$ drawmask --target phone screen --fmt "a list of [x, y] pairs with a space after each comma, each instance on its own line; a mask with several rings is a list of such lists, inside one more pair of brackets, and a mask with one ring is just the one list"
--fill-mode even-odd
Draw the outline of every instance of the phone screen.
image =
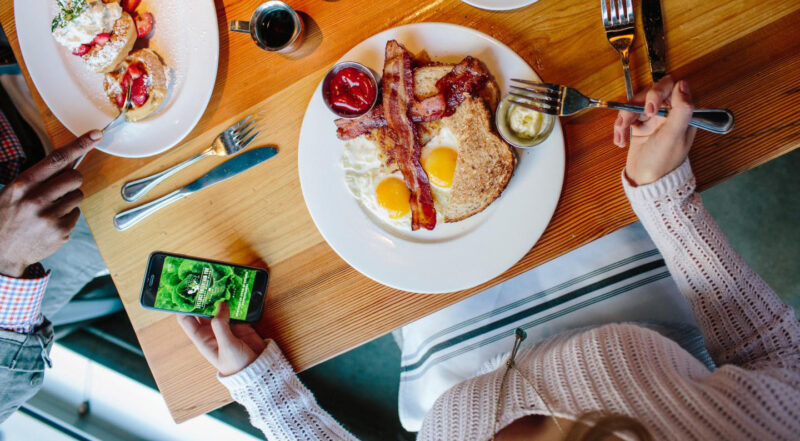
[[221, 302], [228, 302], [231, 319], [246, 320], [250, 301], [258, 270], [223, 264], [201, 261], [189, 258], [167, 255], [164, 259], [154, 303], [155, 308], [202, 315], [215, 316]]

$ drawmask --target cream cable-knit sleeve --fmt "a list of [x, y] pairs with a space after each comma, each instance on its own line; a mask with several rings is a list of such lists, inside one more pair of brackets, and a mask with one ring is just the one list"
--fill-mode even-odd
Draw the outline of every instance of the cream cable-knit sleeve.
[[734, 364], [746, 369], [758, 370], [796, 388], [800, 388], [800, 326], [794, 313], [731, 247], [726, 238], [702, 203], [700, 195], [695, 192], [696, 182], [687, 158], [681, 166], [654, 183], [637, 187], [632, 186], [623, 172], [623, 185], [634, 210], [662, 254], [671, 273], [679, 288], [690, 304], [703, 332], [709, 352], [717, 364]]
[[233, 399], [245, 406], [250, 416], [251, 423], [263, 432], [269, 441], [322, 440], [338, 441], [343, 440], [356, 440], [353, 436], [338, 424], [331, 416], [318, 406], [311, 392], [303, 386], [296, 376], [290, 364], [283, 355], [275, 342], [269, 339], [265, 350], [256, 360], [243, 370], [233, 375], [217, 377], [229, 390]]

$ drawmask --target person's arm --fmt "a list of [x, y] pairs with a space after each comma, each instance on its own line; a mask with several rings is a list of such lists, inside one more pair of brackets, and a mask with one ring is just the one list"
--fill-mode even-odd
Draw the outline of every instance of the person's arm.
[[0, 148], [0, 179], [11, 179], [8, 185], [0, 189], [0, 423], [9, 416], [41, 387], [45, 368], [50, 362], [48, 357], [53, 337], [52, 325], [41, 315], [40, 309], [49, 276], [38, 262], [56, 251], [67, 239], [79, 216], [78, 206], [83, 196], [79, 189], [81, 182], [80, 173], [70, 168], [75, 160], [93, 147], [103, 135], [95, 131], [93, 140], [88, 133], [69, 145], [55, 151], [17, 176], [10, 176], [18, 170], [19, 157], [13, 147], [15, 139], [8, 138], [7, 128], [0, 119], [0, 136], [4, 136]]
[[228, 389], [233, 399], [245, 406], [250, 416], [251, 423], [263, 432], [269, 441], [321, 440], [332, 441], [356, 439], [317, 404], [311, 392], [302, 385], [275, 342], [271, 340], [265, 342], [249, 324], [230, 324], [228, 304], [223, 302], [216, 317], [212, 319], [179, 315], [178, 321], [197, 348], [219, 371], [218, 378]]
[[[725, 236], [702, 203], [689, 162], [686, 158], [694, 133], [686, 128], [692, 109], [687, 85], [673, 89], [670, 81], [646, 96], [656, 109], [663, 101], [671, 98], [673, 108], [668, 118], [652, 122], [648, 128], [649, 119], [635, 125], [627, 165], [622, 177], [624, 187], [635, 212], [662, 254], [673, 278], [690, 304], [703, 332], [710, 355], [719, 364], [731, 364], [769, 374], [796, 387], [800, 386], [800, 326], [792, 308], [786, 305], [731, 247]], [[628, 120], [614, 128], [620, 131], [615, 140], [624, 135]]]

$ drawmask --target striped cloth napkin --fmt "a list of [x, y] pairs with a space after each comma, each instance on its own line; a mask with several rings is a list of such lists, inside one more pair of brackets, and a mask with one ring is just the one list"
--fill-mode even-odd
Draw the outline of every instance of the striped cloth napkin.
[[662, 257], [640, 223], [636, 223], [507, 281], [403, 327], [394, 334], [402, 350], [399, 394], [399, 411], [401, 422], [406, 430], [414, 432], [420, 429], [425, 415], [439, 396], [454, 385], [500, 366], [512, 348], [516, 327], [524, 328], [528, 336], [521, 349], [529, 347], [537, 341], [567, 330], [611, 323], [632, 321], [670, 326], [675, 329], [689, 329], [695, 340], [686, 343], [695, 345], [693, 353], [705, 351], [689, 306], [670, 276]]

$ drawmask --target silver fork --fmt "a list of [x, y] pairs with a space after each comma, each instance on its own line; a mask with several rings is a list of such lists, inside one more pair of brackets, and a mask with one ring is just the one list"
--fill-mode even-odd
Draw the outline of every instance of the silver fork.
[[[126, 93], [125, 101], [117, 117], [116, 117], [105, 126], [101, 131], [104, 134], [109, 130], [117, 126], [119, 122], [125, 120], [125, 116], [127, 112], [132, 106], [131, 95], [131, 91], [132, 87], [129, 83]], [[81, 155], [75, 162], [72, 169], [77, 169], [88, 153], [88, 151]]]
[[181, 170], [209, 156], [227, 156], [235, 154], [246, 147], [259, 135], [260, 131], [253, 132], [258, 122], [253, 115], [249, 115], [219, 134], [208, 149], [168, 169], [150, 176], [126, 183], [121, 189], [121, 193], [124, 200], [130, 202], [136, 201], [160, 183]]
[[[605, 108], [630, 111], [637, 113], [644, 113], [644, 107], [630, 104], [599, 100], [587, 97], [575, 89], [560, 85], [517, 79], [510, 80], [528, 86], [526, 87], [511, 85], [512, 90], [509, 94], [520, 99], [511, 99], [511, 103], [536, 111], [557, 116], [564, 116], [571, 115], [588, 108]], [[732, 111], [725, 109], [695, 109], [689, 125], [711, 132], [721, 134], [729, 133], [733, 128], [735, 120]], [[660, 116], [668, 116], [669, 108], [660, 108], [656, 114]]]
[[[619, 53], [622, 63], [625, 80], [627, 99], [630, 101], [633, 97], [633, 89], [630, 71], [629, 62], [630, 49], [634, 40], [635, 30], [635, 21], [632, 2], [631, 0], [625, 0], [625, 8], [623, 11], [623, 0], [601, 0], [601, 8], [603, 23], [609, 43]], [[609, 2], [610, 8], [607, 8], [606, 1]]]

